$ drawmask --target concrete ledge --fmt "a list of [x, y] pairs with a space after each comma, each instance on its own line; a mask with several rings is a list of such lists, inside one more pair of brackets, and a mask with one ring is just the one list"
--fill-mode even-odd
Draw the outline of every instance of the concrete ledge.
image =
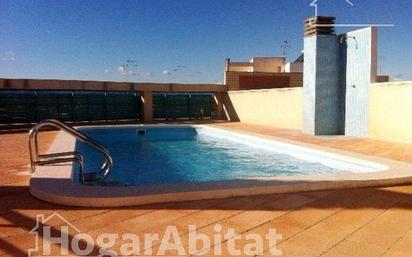
[[52, 90], [109, 90], [132, 91], [150, 91], [173, 92], [226, 92], [227, 90], [225, 85], [213, 84], [190, 84], [168, 83], [140, 83], [104, 81], [89, 81], [67, 80], [39, 79], [14, 79], [0, 78], [0, 90], [15, 89], [35, 89], [39, 90], [43, 89]]
[[[329, 175], [293, 176], [279, 176], [267, 178], [259, 178], [209, 182], [162, 185], [127, 186], [89, 186], [72, 183], [72, 165], [47, 166], [39, 167], [30, 180], [30, 193], [41, 200], [63, 205], [91, 207], [104, 207], [129, 206], [163, 202], [173, 202], [208, 199], [265, 194], [282, 193], [353, 188], [402, 185], [412, 183], [412, 165], [401, 162], [356, 154], [312, 145], [293, 142], [294, 144], [343, 155], [385, 165], [389, 167], [387, 171], [354, 173], [341, 173]], [[53, 143], [48, 152], [74, 150], [75, 140], [66, 134], [60, 132]], [[264, 136], [268, 139], [285, 142], [272, 137]], [[251, 133], [244, 134], [257, 135]]]

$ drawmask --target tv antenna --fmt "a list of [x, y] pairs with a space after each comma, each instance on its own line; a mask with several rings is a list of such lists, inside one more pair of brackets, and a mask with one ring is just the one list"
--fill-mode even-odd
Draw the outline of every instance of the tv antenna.
[[280, 45], [281, 49], [282, 56], [286, 56], [286, 49], [290, 47], [288, 42], [286, 39], [281, 46]]
[[[334, 24], [317, 24], [313, 26], [318, 27], [392, 27], [396, 26], [394, 24], [384, 23], [365, 23], [361, 24], [355, 23], [342, 23], [340, 24], [336, 23]], [[310, 2], [309, 6], [313, 8], [314, 10], [314, 15], [316, 18], [319, 14], [318, 9], [320, 0], [310, 0]], [[355, 7], [353, 6], [355, 5], [353, 0], [344, 0], [345, 3], [351, 7]]]
[[138, 66], [137, 62], [138, 64], [137, 60], [131, 59], [129, 58], [123, 66], [126, 67], [136, 67]]

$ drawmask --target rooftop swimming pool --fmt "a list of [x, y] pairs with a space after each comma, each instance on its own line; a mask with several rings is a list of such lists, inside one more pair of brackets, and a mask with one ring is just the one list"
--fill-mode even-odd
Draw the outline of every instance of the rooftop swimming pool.
[[[39, 166], [30, 181], [30, 193], [39, 199], [68, 206], [107, 207], [140, 205], [153, 203], [187, 201], [252, 195], [366, 187], [402, 185], [412, 182], [412, 164], [405, 163], [343, 151], [335, 149], [236, 130], [217, 125], [161, 124], [157, 125], [95, 126], [78, 128], [108, 149], [113, 159], [113, 167], [104, 183], [88, 183], [84, 184], [79, 181], [80, 173], [76, 163]], [[80, 142], [68, 133], [60, 131], [47, 152], [48, 154], [78, 150], [83, 155], [86, 173], [100, 171], [104, 156]]]
[[[345, 172], [365, 172], [380, 171], [388, 168], [383, 165], [348, 158], [299, 146], [206, 126], [147, 126], [143, 127], [135, 126], [127, 126], [125, 127], [81, 128], [82, 132], [95, 139], [108, 149], [114, 161], [114, 166], [106, 181], [108, 185], [123, 185], [128, 186], [158, 184], [175, 184], [193, 182], [199, 182], [258, 179], [282, 176], [333, 174]], [[75, 149], [85, 155], [85, 171], [95, 171], [103, 161], [101, 154], [83, 143], [76, 142]], [[73, 166], [73, 175], [78, 169]], [[73, 178], [78, 181], [78, 175]]]

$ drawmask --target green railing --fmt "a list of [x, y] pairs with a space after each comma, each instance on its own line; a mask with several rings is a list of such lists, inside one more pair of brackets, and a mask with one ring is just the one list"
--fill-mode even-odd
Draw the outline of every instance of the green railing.
[[56, 119], [68, 122], [99, 121], [140, 120], [141, 116], [141, 101], [139, 92], [111, 91], [86, 91], [80, 90], [76, 91], [60, 90], [0, 90], [0, 124], [29, 123], [35, 123], [45, 119]]
[[214, 95], [211, 93], [166, 93], [158, 92], [153, 94], [153, 118], [156, 119], [210, 119], [215, 116], [216, 109], [216, 105], [214, 99]]

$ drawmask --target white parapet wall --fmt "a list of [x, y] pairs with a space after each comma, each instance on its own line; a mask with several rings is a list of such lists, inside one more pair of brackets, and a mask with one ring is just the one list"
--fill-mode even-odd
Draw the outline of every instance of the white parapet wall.
[[378, 83], [370, 85], [369, 104], [369, 117], [368, 121], [369, 129], [369, 137], [381, 140], [403, 143], [412, 144], [412, 81], [406, 82], [398, 82]]
[[291, 88], [271, 89], [236, 91], [229, 91], [228, 95], [232, 105], [238, 117], [241, 122], [272, 126], [277, 127], [298, 129], [302, 129], [302, 114], [303, 90], [300, 86], [299, 88]]
[[[412, 144], [412, 81], [402, 82], [374, 83], [370, 85], [368, 100], [368, 138], [371, 138], [385, 141]], [[251, 90], [243, 91], [229, 91], [228, 96], [239, 119], [242, 122], [285, 128], [289, 128], [302, 130], [303, 88], [285, 88], [283, 89]]]

